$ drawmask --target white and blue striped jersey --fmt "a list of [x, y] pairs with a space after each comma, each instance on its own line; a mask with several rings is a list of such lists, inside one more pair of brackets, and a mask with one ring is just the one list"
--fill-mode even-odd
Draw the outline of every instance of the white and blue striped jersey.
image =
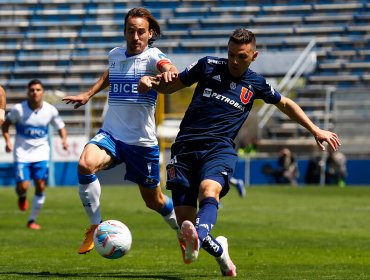
[[157, 91], [151, 90], [146, 94], [140, 94], [137, 89], [140, 78], [145, 75], [155, 76], [160, 73], [160, 68], [163, 62], [171, 62], [158, 48], [149, 48], [136, 56], [126, 56], [126, 48], [118, 47], [110, 51], [109, 56], [109, 80], [110, 84], [108, 101], [109, 107], [106, 114], [102, 128], [116, 139], [130, 145], [134, 145], [147, 147], [159, 144], [156, 137], [155, 114]]
[[40, 161], [49, 160], [50, 148], [48, 141], [48, 125], [51, 124], [57, 130], [62, 129], [65, 125], [56, 108], [50, 104], [44, 101], [41, 108], [35, 111], [30, 108], [27, 101], [22, 101], [24, 102], [15, 105], [12, 110], [8, 113], [7, 118], [11, 123], [15, 125], [16, 131], [15, 141], [13, 149], [14, 159], [15, 162], [26, 162], [31, 163]]

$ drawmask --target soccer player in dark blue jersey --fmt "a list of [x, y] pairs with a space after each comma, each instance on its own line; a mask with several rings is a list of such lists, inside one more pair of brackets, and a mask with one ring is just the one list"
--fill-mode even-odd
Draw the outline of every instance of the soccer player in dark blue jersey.
[[[340, 143], [339, 139], [335, 133], [321, 129], [314, 124], [294, 101], [281, 95], [267, 82], [265, 78], [249, 69], [250, 64], [257, 58], [256, 41], [254, 34], [246, 29], [240, 28], [235, 30], [229, 38], [227, 59], [207, 56], [189, 66], [174, 79], [167, 83], [159, 76], [154, 77], [146, 76], [142, 78], [139, 84], [139, 91], [145, 93], [152, 87], [162, 93], [169, 94], [197, 83], [192, 100], [180, 125], [180, 130], [171, 149], [171, 161], [167, 168], [167, 188], [171, 190], [177, 219], [181, 227], [180, 243], [185, 263], [189, 263], [196, 260], [200, 247], [215, 257], [224, 276], [236, 276], [236, 268], [229, 256], [227, 239], [222, 236], [214, 238], [210, 235], [210, 230], [216, 225], [219, 199], [229, 191], [229, 179], [233, 173], [238, 157], [234, 149], [234, 139], [251, 110], [254, 100], [261, 99], [278, 107], [281, 111], [311, 132], [320, 148], [325, 149], [323, 142], [327, 142], [333, 150], [337, 150]], [[197, 213], [197, 204], [199, 200], [199, 210]]]

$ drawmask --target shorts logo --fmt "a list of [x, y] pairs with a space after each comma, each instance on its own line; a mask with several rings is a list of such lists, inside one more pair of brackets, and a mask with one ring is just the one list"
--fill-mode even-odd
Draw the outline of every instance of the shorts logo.
[[145, 180], [145, 184], [153, 184], [154, 183], [154, 179], [150, 178], [146, 178]]
[[168, 180], [173, 180], [175, 177], [175, 169], [174, 165], [170, 164], [168, 164], [166, 170], [167, 168], [167, 174]]

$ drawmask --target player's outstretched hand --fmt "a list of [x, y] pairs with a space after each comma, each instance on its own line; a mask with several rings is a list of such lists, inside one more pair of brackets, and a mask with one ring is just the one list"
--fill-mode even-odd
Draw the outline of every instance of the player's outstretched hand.
[[150, 90], [152, 89], [153, 85], [159, 85], [161, 78], [161, 76], [159, 75], [155, 77], [149, 76], [143, 76], [139, 81], [138, 88], [138, 92], [141, 93], [145, 94], [146, 93]]
[[9, 153], [13, 151], [13, 146], [12, 142], [8, 141], [10, 142], [6, 142], [5, 150], [7, 152], [5, 153]]
[[89, 96], [87, 93], [83, 93], [75, 96], [65, 96], [62, 100], [62, 101], [66, 101], [66, 104], [70, 104], [70, 103], [74, 104], [74, 109], [76, 109], [83, 105], [85, 105], [89, 100]]
[[339, 138], [335, 133], [328, 131], [320, 129], [316, 135], [315, 138], [316, 141], [321, 150], [324, 151], [325, 149], [324, 142], [328, 143], [329, 145], [333, 150], [333, 151], [337, 151], [339, 147], [341, 144]]
[[178, 72], [168, 71], [166, 72], [164, 72], [159, 75], [161, 75], [161, 79], [166, 83], [170, 82], [175, 78], [178, 76]]

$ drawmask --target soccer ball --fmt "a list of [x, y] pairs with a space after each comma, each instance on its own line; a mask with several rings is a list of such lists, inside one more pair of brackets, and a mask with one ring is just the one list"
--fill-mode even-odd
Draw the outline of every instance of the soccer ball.
[[127, 254], [131, 248], [132, 242], [132, 237], [131, 233], [129, 229], [126, 225], [119, 221], [115, 220], [107, 220], [98, 225], [94, 232], [94, 245], [97, 252], [102, 256], [106, 258], [112, 259], [116, 259], [121, 257]]

